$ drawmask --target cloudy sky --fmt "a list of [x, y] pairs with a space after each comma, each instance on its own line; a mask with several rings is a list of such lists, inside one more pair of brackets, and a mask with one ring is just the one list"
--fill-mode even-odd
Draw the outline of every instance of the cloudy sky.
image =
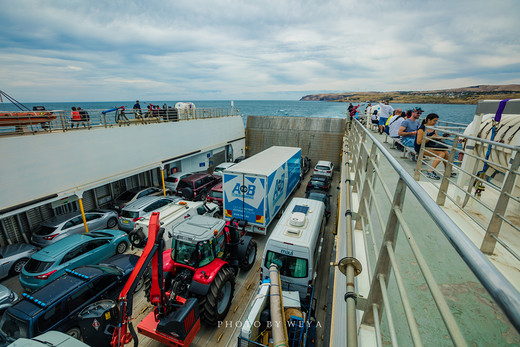
[[0, 0], [0, 89], [21, 101], [102, 101], [142, 99], [155, 100], [201, 100], [278, 99], [297, 100], [306, 94], [330, 92], [364, 91], [423, 90], [454, 88], [480, 84], [499, 84], [520, 83], [520, 0], [390, 0], [319, 0], [241, 0], [121, 0], [99, 1], [57, 0], [47, 1], [25, 0]]

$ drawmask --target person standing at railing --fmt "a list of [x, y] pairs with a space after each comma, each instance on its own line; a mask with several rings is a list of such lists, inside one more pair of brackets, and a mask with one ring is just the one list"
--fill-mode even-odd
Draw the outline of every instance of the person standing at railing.
[[[426, 126], [430, 127], [434, 127], [440, 117], [436, 114], [430, 112], [422, 122], [417, 131], [417, 135], [415, 139], [414, 145], [416, 153], [420, 152], [422, 141], [426, 134], [424, 153], [425, 156], [433, 157], [432, 169], [425, 174], [429, 179], [439, 180], [440, 176], [434, 171], [442, 159], [446, 170], [446, 163], [444, 160], [448, 160], [449, 153], [446, 149], [447, 147], [432, 140], [440, 141], [442, 137], [438, 135], [436, 130], [431, 131], [427, 131]], [[456, 176], [456, 173], [451, 173], [451, 177]]]
[[394, 111], [393, 107], [389, 105], [389, 100], [385, 100], [384, 103], [382, 102], [379, 103], [380, 107], [379, 118], [379, 134], [383, 134], [385, 125], [387, 121], [390, 116]]
[[142, 118], [142, 114], [141, 107], [139, 103], [139, 100], [137, 100], [133, 107], [133, 111], [135, 115], [136, 118]]

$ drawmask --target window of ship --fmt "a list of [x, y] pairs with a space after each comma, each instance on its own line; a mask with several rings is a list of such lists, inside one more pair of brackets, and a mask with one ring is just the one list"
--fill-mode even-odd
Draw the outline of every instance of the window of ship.
[[303, 278], [307, 277], [308, 271], [308, 263], [307, 259], [300, 258], [292, 256], [286, 255], [271, 251], [267, 251], [264, 267], [268, 268], [273, 263], [277, 265], [280, 272], [280, 275], [295, 278]]

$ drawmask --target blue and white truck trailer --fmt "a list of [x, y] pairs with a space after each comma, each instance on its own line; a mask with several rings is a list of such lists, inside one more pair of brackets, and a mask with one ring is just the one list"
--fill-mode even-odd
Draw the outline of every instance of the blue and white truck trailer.
[[240, 220], [247, 221], [247, 231], [263, 234], [267, 233], [267, 228], [299, 183], [300, 177], [301, 148], [273, 146], [223, 171], [223, 199], [224, 219], [229, 220], [234, 218]]

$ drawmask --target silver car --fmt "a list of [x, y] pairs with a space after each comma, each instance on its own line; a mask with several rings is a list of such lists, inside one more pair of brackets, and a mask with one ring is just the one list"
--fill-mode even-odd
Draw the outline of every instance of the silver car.
[[[77, 212], [59, 216], [58, 216], [43, 222], [33, 233], [30, 241], [34, 244], [43, 247], [47, 246], [70, 235], [77, 234], [81, 234], [85, 232], [82, 216], [80, 212]], [[114, 228], [118, 222], [118, 216], [116, 212], [111, 210], [92, 210], [84, 212], [89, 232], [107, 228]]]
[[18, 298], [17, 294], [7, 287], [3, 285], [0, 285], [0, 315], [18, 299]]
[[[124, 192], [116, 198], [114, 200], [113, 204], [114, 209], [119, 212], [127, 205], [145, 196], [158, 196], [163, 195], [163, 189], [156, 187], [137, 187], [128, 190]], [[171, 191], [167, 188], [166, 195], [171, 195]], [[165, 186], [168, 188], [168, 185]]]
[[39, 250], [39, 248], [33, 245], [24, 243], [19, 243], [17, 244], [13, 244], [2, 247], [0, 247], [0, 278], [8, 277], [6, 276], [11, 275], [18, 275], [21, 271], [23, 267], [33, 254]]
[[135, 222], [144, 217], [148, 216], [153, 212], [163, 207], [181, 200], [181, 198], [177, 197], [146, 196], [141, 198], [140, 198], [123, 208], [118, 220], [118, 225], [119, 229], [128, 232], [132, 231], [134, 228]]

